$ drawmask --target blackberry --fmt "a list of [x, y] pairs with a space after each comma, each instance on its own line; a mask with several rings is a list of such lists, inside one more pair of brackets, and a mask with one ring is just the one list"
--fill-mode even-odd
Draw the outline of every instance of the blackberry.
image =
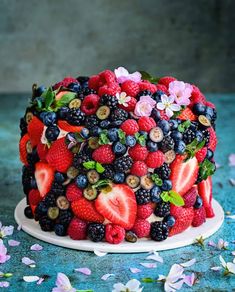
[[50, 192], [51, 193], [48, 193], [44, 199], [44, 201], [47, 207], [51, 207], [56, 206], [56, 199], [57, 197], [54, 193]]
[[91, 116], [87, 116], [85, 120], [85, 127], [89, 129], [93, 128], [93, 127], [98, 125], [99, 122], [97, 116], [95, 115], [89, 115]]
[[34, 218], [31, 207], [30, 206], [26, 206], [28, 207], [25, 207], [24, 212], [24, 214], [27, 218], [32, 219]]
[[79, 83], [83, 83], [89, 81], [89, 77], [87, 76], [80, 76], [76, 78]]
[[105, 170], [102, 174], [102, 176], [103, 178], [113, 180], [114, 178], [115, 172], [112, 165], [103, 165], [105, 169]]
[[60, 212], [59, 216], [57, 220], [57, 223], [61, 224], [65, 226], [68, 226], [71, 221], [73, 217], [73, 216], [72, 212], [68, 209], [69, 210], [60, 210]]
[[195, 132], [197, 131], [199, 126], [198, 123], [199, 122], [191, 121], [191, 124], [189, 128], [190, 129]]
[[217, 113], [216, 109], [213, 109], [213, 115], [211, 121], [212, 124], [214, 125], [217, 118]]
[[150, 235], [151, 239], [157, 241], [161, 241], [165, 240], [168, 236], [169, 231], [168, 228], [167, 223], [159, 222], [160, 221], [156, 221], [152, 223], [151, 222]]
[[62, 184], [55, 181], [52, 184], [50, 192], [54, 194], [55, 196], [56, 194], [56, 197], [65, 195], [65, 186], [62, 185]]
[[123, 172], [127, 171], [132, 167], [133, 161], [131, 157], [127, 155], [122, 157], [121, 157], [115, 160], [114, 163], [114, 168], [116, 172]]
[[63, 183], [66, 179], [66, 175], [65, 174], [60, 172], [56, 172], [54, 176], [54, 178], [55, 182], [59, 183]]
[[173, 149], [174, 147], [174, 139], [170, 136], [165, 136], [161, 142], [160, 145], [160, 147], [163, 153], [167, 152], [168, 151]]
[[22, 171], [22, 180], [23, 190], [26, 196], [27, 195], [28, 195], [31, 189], [31, 181], [33, 178], [33, 169], [29, 168], [30, 167], [23, 166]]
[[152, 96], [152, 92], [148, 90], [144, 90], [142, 91], [141, 91], [137, 94], [136, 98], [138, 101], [140, 97], [143, 96], [148, 96], [146, 95]]
[[77, 97], [82, 100], [86, 97], [85, 96], [89, 95], [90, 94], [96, 94], [96, 91], [87, 87], [84, 87], [83, 89], [78, 92]]
[[103, 224], [95, 223], [91, 223], [88, 225], [87, 232], [88, 236], [92, 241], [97, 242], [102, 241], [105, 235], [105, 226]]
[[116, 109], [111, 113], [110, 118], [112, 122], [118, 121], [122, 121], [122, 122], [128, 119], [128, 112], [122, 109], [118, 108]]
[[187, 129], [183, 134], [183, 142], [184, 140], [185, 144], [189, 144], [196, 138], [196, 134], [195, 131], [191, 130], [192, 129]]
[[158, 174], [160, 178], [164, 180], [168, 179], [171, 173], [171, 171], [169, 167], [166, 163], [162, 163], [164, 164], [160, 167], [155, 169], [154, 172], [154, 173]]
[[45, 202], [44, 201], [40, 201], [42, 202], [39, 202], [35, 210], [35, 220], [38, 221], [41, 217], [46, 216], [48, 209], [48, 208]]
[[43, 231], [53, 231], [54, 227], [54, 225], [55, 225], [53, 221], [46, 216], [44, 216], [40, 218], [39, 221], [40, 226]]
[[35, 147], [32, 152], [33, 153], [28, 153], [27, 156], [27, 160], [29, 164], [30, 168], [34, 169], [35, 164], [40, 160], [36, 149]]
[[170, 203], [168, 202], [160, 202], [162, 203], [158, 203], [156, 206], [155, 211], [154, 209], [154, 214], [159, 217], [166, 217], [164, 216], [169, 215], [170, 211]]
[[84, 150], [80, 151], [79, 153], [75, 154], [73, 161], [73, 166], [79, 170], [82, 170], [83, 169], [83, 165], [81, 165], [85, 162], [89, 162], [88, 161], [92, 160], [91, 155], [91, 154]]
[[67, 227], [61, 224], [56, 224], [54, 227], [54, 231], [56, 235], [61, 236], [66, 236], [67, 232]]
[[105, 94], [101, 97], [100, 102], [103, 105], [105, 105], [111, 108], [112, 109], [116, 108], [118, 103], [118, 101], [116, 97], [117, 96], [107, 95], [109, 94]]
[[205, 129], [206, 130], [202, 130], [203, 136], [204, 136], [205, 144], [204, 146], [208, 146], [210, 138], [210, 132], [209, 131]]
[[135, 193], [136, 199], [138, 205], [143, 205], [149, 203], [151, 201], [151, 197], [150, 190], [146, 190], [142, 188], [138, 189]]
[[73, 108], [69, 110], [67, 114], [66, 119], [70, 124], [75, 125], [82, 125], [85, 119], [85, 114], [78, 108]]
[[27, 133], [27, 124], [25, 120], [25, 118], [21, 118], [20, 121], [20, 125], [19, 125], [21, 132], [21, 137], [25, 134]]

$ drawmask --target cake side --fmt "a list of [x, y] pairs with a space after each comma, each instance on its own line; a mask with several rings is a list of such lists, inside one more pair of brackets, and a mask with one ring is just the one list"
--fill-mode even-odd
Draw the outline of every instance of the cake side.
[[216, 112], [214, 104], [210, 103], [196, 86], [177, 80], [172, 77], [155, 78], [144, 72], [135, 72], [131, 74], [122, 66], [113, 71], [107, 70], [91, 77], [65, 78], [60, 82], [48, 88], [34, 85], [30, 104], [20, 121], [21, 137], [19, 144], [20, 158], [23, 164], [22, 182], [28, 205], [25, 210], [25, 216], [38, 221], [42, 230], [53, 231], [59, 236], [69, 236], [75, 240], [88, 238], [93, 241], [106, 241], [116, 245], [124, 240], [132, 242], [143, 237], [158, 241], [182, 232], [188, 228], [200, 226], [206, 219], [215, 216], [211, 205], [212, 197], [212, 176], [216, 168], [213, 157], [217, 142], [215, 130]]

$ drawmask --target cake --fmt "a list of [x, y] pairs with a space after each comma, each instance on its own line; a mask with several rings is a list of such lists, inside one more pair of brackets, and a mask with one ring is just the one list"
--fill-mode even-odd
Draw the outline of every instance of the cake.
[[190, 228], [197, 228], [214, 215], [212, 204], [212, 176], [216, 168], [213, 156], [216, 148], [217, 140], [215, 131], [216, 111], [214, 104], [208, 101], [198, 87], [169, 76], [156, 78], [143, 71], [130, 73], [122, 66], [113, 71], [107, 70], [90, 77], [80, 76], [76, 78], [68, 77], [48, 88], [34, 84], [30, 103], [20, 121], [21, 138], [19, 144], [20, 158], [23, 164], [22, 175], [22, 182], [27, 204], [24, 213], [26, 217], [33, 220], [46, 232], [53, 232], [58, 236], [68, 236], [73, 240], [90, 240], [96, 242], [102, 241], [112, 244], [118, 244], [124, 241], [133, 243], [142, 238], [157, 241], [163, 241]]

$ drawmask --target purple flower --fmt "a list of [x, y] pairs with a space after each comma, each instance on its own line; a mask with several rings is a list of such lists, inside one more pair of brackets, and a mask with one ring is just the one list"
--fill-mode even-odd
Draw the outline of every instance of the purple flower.
[[184, 105], [186, 106], [190, 104], [190, 98], [193, 88], [191, 85], [182, 81], [171, 81], [169, 85], [169, 92], [174, 98], [176, 103], [180, 105]]
[[56, 284], [57, 287], [53, 288], [52, 291], [53, 292], [76, 292], [76, 289], [72, 287], [72, 286], [69, 279], [66, 275], [62, 273], [58, 273], [57, 275]]
[[141, 81], [141, 73], [137, 72], [137, 71], [131, 74], [128, 71], [128, 70], [123, 67], [118, 67], [118, 68], [114, 70], [115, 76], [116, 74], [117, 81], [118, 83], [122, 83], [128, 80], [131, 80], [137, 83]]
[[0, 264], [2, 264], [9, 260], [10, 259], [10, 255], [7, 255], [7, 249], [3, 243], [3, 242], [0, 238]]
[[157, 109], [161, 110], [165, 110], [166, 114], [169, 118], [173, 116], [174, 112], [173, 114], [174, 111], [179, 111], [181, 108], [182, 107], [178, 104], [174, 103], [174, 97], [170, 95], [170, 97], [164, 94], [162, 95], [161, 96], [161, 102], [158, 102], [157, 105]]
[[14, 230], [14, 227], [10, 225], [11, 226], [4, 226], [3, 227], [2, 222], [0, 222], [0, 238], [4, 238], [4, 237], [12, 235]]
[[144, 116], [150, 116], [153, 108], [155, 107], [156, 103], [156, 101], [151, 98], [151, 97], [147, 95], [148, 96], [141, 96], [139, 101], [137, 103], [135, 107], [134, 114], [139, 117]]

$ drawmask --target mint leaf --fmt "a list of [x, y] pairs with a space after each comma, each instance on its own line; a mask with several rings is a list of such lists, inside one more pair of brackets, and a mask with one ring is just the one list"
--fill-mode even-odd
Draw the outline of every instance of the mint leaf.
[[105, 170], [105, 168], [98, 162], [95, 163], [95, 168], [98, 173], [103, 173]]
[[171, 190], [170, 192], [169, 190], [170, 202], [176, 206], [182, 206], [184, 205], [184, 201], [181, 195], [176, 192]]
[[141, 73], [141, 77], [143, 80], [147, 80], [151, 82], [152, 83], [158, 83], [160, 78], [155, 77], [151, 76], [148, 72], [144, 71], [138, 71]]
[[96, 183], [92, 185], [92, 188], [98, 188], [107, 186], [111, 184], [111, 181], [107, 179], [103, 179], [105, 180], [100, 180]]
[[152, 174], [151, 177], [152, 181], [158, 186], [162, 186], [163, 182], [162, 179], [159, 178], [158, 174]]
[[53, 88], [50, 88], [46, 91], [44, 99], [45, 104], [45, 108], [47, 109], [50, 108], [50, 107], [54, 101], [55, 99], [55, 94], [52, 89]]
[[146, 144], [146, 139], [144, 135], [141, 135], [138, 139], [138, 141], [141, 146], [145, 146]]
[[57, 102], [56, 100], [56, 109], [57, 109], [68, 104], [68, 103], [76, 97], [76, 93], [70, 92], [65, 93]]
[[205, 159], [199, 166], [199, 173], [201, 177], [203, 180], [208, 179], [206, 178], [210, 176], [215, 172], [216, 168], [215, 164], [211, 162], [207, 159]]
[[186, 150], [187, 158], [186, 157], [185, 162], [194, 157], [197, 151], [201, 149], [205, 144], [205, 140], [201, 141], [199, 144], [196, 138], [191, 142], [191, 143], [186, 146]]
[[153, 279], [149, 277], [147, 278], [143, 278], [141, 281], [144, 283], [152, 283], [156, 281], [156, 280]]
[[104, 132], [103, 130], [99, 136], [98, 144], [99, 143], [101, 145], [108, 144], [110, 142], [107, 135], [107, 130], [104, 130]]
[[83, 165], [86, 169], [95, 169], [96, 165], [96, 162], [94, 161], [87, 161], [89, 162], [84, 162]]
[[42, 99], [41, 98], [37, 98], [35, 99], [37, 104], [37, 109], [40, 109], [38, 110], [42, 109]]
[[166, 191], [165, 191], [161, 193], [161, 199], [165, 202], [169, 202], [170, 201], [170, 197], [168, 192]]
[[120, 129], [118, 131], [118, 135], [119, 139], [122, 144], [125, 144], [126, 140], [125, 142], [126, 135], [125, 132]]
[[182, 133], [186, 131], [185, 130], [189, 128], [191, 124], [190, 120], [186, 120], [185, 122], [181, 123], [178, 127], [178, 131]]

